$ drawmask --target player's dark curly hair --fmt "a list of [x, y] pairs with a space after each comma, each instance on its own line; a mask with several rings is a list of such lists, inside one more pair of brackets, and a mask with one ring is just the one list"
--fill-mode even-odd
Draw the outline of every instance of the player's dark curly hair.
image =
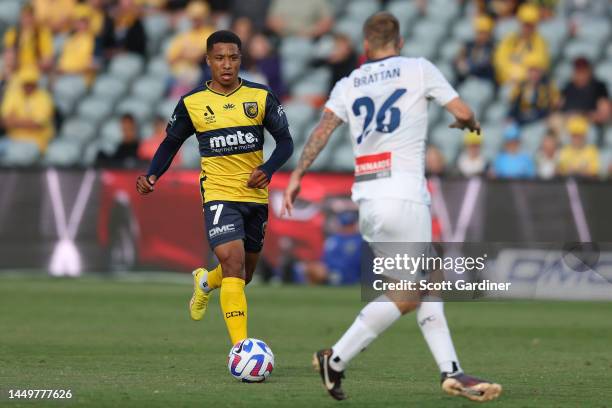
[[208, 37], [206, 42], [207, 48], [207, 52], [210, 52], [216, 43], [229, 43], [236, 44], [239, 50], [241, 50], [242, 43], [239, 37], [234, 32], [227, 30], [220, 30], [215, 32]]

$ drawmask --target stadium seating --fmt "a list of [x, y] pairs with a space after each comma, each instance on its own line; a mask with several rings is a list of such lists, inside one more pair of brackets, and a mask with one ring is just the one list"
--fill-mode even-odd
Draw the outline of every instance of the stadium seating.
[[166, 78], [170, 72], [169, 67], [164, 56], [159, 55], [159, 56], [152, 58], [149, 63], [147, 67], [148, 74], [156, 76], [160, 78]]
[[173, 99], [165, 99], [158, 104], [156, 110], [156, 114], [161, 117], [169, 119], [171, 117], [174, 110], [177, 104], [177, 101]]
[[43, 159], [43, 163], [50, 166], [67, 167], [76, 165], [80, 163], [81, 155], [81, 145], [75, 143], [69, 140], [61, 139], [56, 139], [50, 143]]
[[443, 124], [440, 124], [433, 129], [431, 133], [431, 142], [440, 149], [447, 163], [453, 163], [457, 156], [462, 142], [461, 134], [453, 131]]
[[4, 152], [0, 158], [0, 163], [4, 166], [24, 167], [36, 164], [40, 156], [40, 150], [36, 144], [29, 142], [10, 140], [10, 139], [5, 142], [3, 148]]
[[101, 150], [99, 141], [95, 141], [85, 146], [83, 151], [80, 164], [86, 167], [94, 165], [99, 151]]
[[582, 21], [577, 30], [577, 38], [600, 46], [604, 45], [604, 42], [609, 39], [611, 32], [610, 22], [609, 19], [603, 18], [590, 18]]
[[379, 11], [379, 5], [375, 2], [368, 0], [354, 0], [349, 2], [346, 7], [345, 12], [355, 20], [359, 20], [363, 23], [369, 16]]
[[446, 27], [446, 25], [457, 17], [460, 13], [459, 6], [459, 2], [451, 2], [444, 0], [431, 0], [428, 5], [427, 14], [428, 18], [439, 22], [439, 25]]
[[363, 37], [361, 30], [356, 30], [355, 27], [362, 22], [358, 19], [348, 16], [341, 18], [337, 20], [334, 26], [334, 31], [339, 33], [343, 33], [352, 39], [354, 45], [361, 48], [361, 44]]
[[598, 44], [594, 43], [589, 40], [585, 39], [576, 38], [569, 41], [564, 50], [564, 58], [567, 60], [572, 60], [578, 57], [584, 56], [585, 57], [592, 61], [597, 61], [600, 54], [601, 50]]
[[544, 121], [540, 121], [529, 125], [522, 127], [521, 135], [522, 147], [524, 150], [531, 154], [535, 154], [538, 149], [545, 134], [547, 126]]
[[132, 90], [132, 95], [137, 98], [139, 98], [150, 103], [158, 100], [163, 97], [166, 89], [166, 85], [163, 77], [161, 77], [154, 75], [150, 75], [139, 78], [134, 84]]
[[72, 114], [74, 110], [76, 102], [82, 98], [87, 93], [87, 85], [81, 76], [60, 76], [56, 81], [53, 88], [53, 98], [58, 108], [63, 115], [68, 116]]
[[415, 27], [411, 38], [406, 42], [421, 42], [432, 43], [435, 47], [441, 42], [446, 35], [448, 30], [447, 26], [443, 25], [433, 17], [419, 20], [419, 21]]
[[283, 60], [293, 59], [297, 59], [301, 61], [307, 61], [313, 53], [314, 47], [313, 43], [309, 40], [305, 38], [288, 38], [282, 42], [280, 49], [280, 55]]
[[350, 136], [347, 127], [337, 131], [339, 133], [331, 136], [338, 141], [334, 145], [334, 149], [331, 156], [331, 161], [329, 165], [331, 171], [350, 172], [354, 170], [354, 155], [352, 145], [349, 138]]
[[489, 122], [496, 123], [494, 122], [501, 123], [505, 120], [508, 111], [508, 107], [506, 103], [501, 101], [498, 101], [493, 104], [488, 106], [486, 110], [486, 114], [484, 116], [485, 120]]
[[553, 72], [553, 76], [557, 85], [562, 88], [566, 84], [570, 81], [573, 69], [572, 62], [570, 61], [563, 61], [557, 65]]
[[313, 70], [296, 83], [293, 87], [293, 96], [297, 98], [314, 95], [326, 95], [328, 91], [329, 83], [331, 75], [329, 68], [325, 67], [320, 67], [320, 68]]
[[503, 19], [496, 24], [494, 30], [494, 36], [498, 41], [503, 39], [507, 35], [512, 32], [516, 32], [519, 30], [520, 26], [517, 20], [513, 19]]
[[433, 102], [429, 102], [428, 113], [428, 126], [430, 130], [434, 126], [441, 121], [440, 118], [443, 114], [443, 110], [440, 106]]
[[[117, 118], [124, 113], [132, 113], [137, 119], [143, 135], [150, 135], [153, 116], [170, 117], [177, 103], [176, 97], [166, 97], [170, 84], [170, 72], [165, 53], [174, 36], [190, 26], [189, 20], [181, 17], [173, 26], [170, 16], [159, 11], [145, 14], [143, 22], [148, 39], [147, 55], [119, 54], [100, 70], [96, 79], [89, 87], [81, 77], [59, 76], [51, 88], [58, 111], [64, 119], [56, 140], [49, 148], [50, 159], [45, 158], [44, 163], [63, 166], [72, 163], [75, 149], [83, 153], [75, 162], [91, 164], [100, 149], [112, 152], [119, 141]], [[399, 18], [405, 40], [402, 55], [429, 58], [451, 82], [456, 85], [452, 62], [465, 41], [474, 37], [473, 24], [474, 4], [469, 2], [463, 11], [456, 0], [429, 0], [425, 12], [421, 12], [416, 1], [390, 0], [382, 5]], [[278, 51], [281, 61], [281, 73], [290, 95], [284, 104], [294, 138], [296, 153], [285, 169], [295, 165], [301, 148], [318, 116], [318, 110], [308, 102], [327, 95], [331, 73], [328, 67], [313, 67], [310, 63], [313, 58], [325, 58], [333, 51], [334, 41], [330, 34], [316, 40], [294, 37], [282, 38]], [[609, 16], [586, 16], [579, 19], [574, 34], [560, 5], [559, 14], [538, 25], [538, 30], [548, 43], [552, 63], [550, 74], [561, 89], [571, 78], [574, 58], [585, 56], [594, 64], [596, 75], [612, 89], [612, 27]], [[462, 83], [458, 90], [475, 111], [483, 124], [483, 151], [492, 158], [502, 145], [501, 137], [508, 109], [509, 87], [501, 87], [497, 92], [489, 82], [471, 78]], [[381, 8], [381, 2], [366, 0], [328, 0], [334, 14], [333, 32], [348, 34], [357, 50], [361, 50], [362, 34], [361, 26], [367, 17]], [[428, 123], [431, 142], [438, 145], [448, 160], [456, 158], [462, 145], [460, 132], [447, 128], [452, 118], [432, 103]], [[330, 142], [329, 152], [315, 163], [316, 169], [349, 170], [353, 167], [349, 150]], [[18, 20], [20, 7], [26, 0], [2, 0], [0, 10], [0, 31], [4, 31]], [[543, 127], [539, 124], [523, 129], [524, 147], [532, 152], [536, 150], [543, 135]], [[506, 18], [495, 24], [494, 35], [497, 40], [520, 27], [516, 19]], [[197, 145], [190, 141], [181, 160], [184, 166], [197, 166]], [[13, 146], [10, 160], [25, 163], [29, 160], [28, 147]], [[602, 138], [602, 148], [612, 149], [612, 131], [607, 127]], [[61, 155], [60, 148], [70, 141], [75, 147], [66, 151], [66, 160], [53, 155]], [[344, 132], [341, 139], [348, 130], [345, 125], [340, 132]]]
[[122, 138], [122, 134], [120, 126], [118, 119], [114, 119], [105, 123], [102, 127], [100, 135], [98, 142], [98, 149], [108, 154], [112, 154], [120, 143]]
[[60, 138], [67, 141], [80, 145], [84, 145], [94, 139], [96, 135], [96, 130], [93, 124], [86, 120], [78, 118], [71, 118], [63, 123], [60, 133]]
[[473, 25], [472, 21], [468, 20], [467, 18], [456, 23], [453, 27], [452, 32], [452, 36], [456, 41], [463, 42], [470, 40], [474, 38], [474, 32]]
[[612, 149], [612, 128], [608, 128], [605, 133], [604, 136], [604, 147], [608, 149]]
[[112, 112], [113, 108], [113, 101], [111, 100], [105, 99], [92, 95], [78, 102], [77, 111], [79, 117], [89, 121], [96, 126], [100, 125]]
[[478, 117], [482, 116], [481, 114], [486, 104], [493, 98], [494, 92], [494, 86], [488, 81], [474, 78], [470, 78], [462, 83], [458, 90], [463, 99], [468, 102]]
[[154, 55], [158, 50], [163, 40], [169, 32], [170, 28], [169, 17], [161, 13], [151, 14], [145, 17], [144, 22], [144, 26], [148, 41], [148, 50], [150, 54]]
[[123, 100], [116, 108], [115, 113], [119, 115], [128, 114], [132, 114], [140, 124], [152, 118], [153, 112], [150, 101], [141, 99], [141, 98], [134, 96]]
[[198, 142], [196, 137], [192, 136], [186, 140], [180, 151], [182, 161], [181, 163], [183, 167], [188, 168], [200, 168], [200, 158], [199, 147]]
[[567, 39], [569, 30], [566, 21], [562, 19], [552, 19], [542, 23], [538, 28], [539, 33], [544, 37], [548, 44], [552, 60], [555, 61], [559, 58], [563, 47]]
[[404, 46], [402, 50], [402, 55], [409, 57], [422, 57], [427, 59], [432, 60], [435, 55], [436, 49], [436, 43], [433, 41], [425, 41], [421, 42], [417, 41], [408, 41]]
[[482, 150], [484, 157], [490, 161], [492, 161], [500, 150], [502, 149], [503, 143], [503, 138], [504, 124], [499, 122], [486, 122], [482, 124], [482, 132], [483, 136], [482, 141]]
[[600, 175], [603, 179], [604, 178], [609, 175], [608, 174], [609, 170], [612, 165], [612, 149], [610, 148], [606, 148], [600, 152]]
[[142, 57], [134, 54], [121, 54], [112, 59], [109, 70], [112, 75], [127, 82], [128, 81], [132, 80], [142, 72], [144, 65], [144, 61]]
[[612, 89], [612, 58], [609, 59], [600, 64], [595, 68], [595, 72], [599, 79], [607, 83], [608, 89]]
[[402, 35], [406, 36], [409, 32], [410, 28], [415, 20], [418, 16], [418, 10], [414, 2], [406, 2], [402, 0], [396, 0], [388, 3], [387, 10], [396, 16], [400, 22], [400, 28], [402, 31]]
[[462, 47], [462, 42], [457, 40], [451, 40], [443, 44], [441, 48], [439, 57], [439, 61], [445, 62], [449, 62], [453, 61], [458, 54]]
[[127, 83], [115, 76], [109, 74], [103, 75], [97, 78], [92, 90], [93, 96], [113, 102], [116, 102], [127, 93]]
[[3, 0], [0, 9], [0, 22], [7, 26], [14, 24], [18, 20], [20, 12], [21, 6], [21, 2], [18, 0]]
[[315, 109], [310, 105], [298, 102], [288, 102], [284, 107], [294, 140], [300, 140], [304, 138], [303, 136], [307, 125], [313, 120]]

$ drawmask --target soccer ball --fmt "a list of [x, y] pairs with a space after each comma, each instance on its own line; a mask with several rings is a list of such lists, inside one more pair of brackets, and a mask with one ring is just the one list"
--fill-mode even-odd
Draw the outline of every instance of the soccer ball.
[[227, 362], [230, 373], [233, 377], [243, 382], [262, 382], [269, 377], [274, 367], [274, 356], [271, 350], [264, 341], [253, 338], [248, 338], [239, 342], [232, 347], [229, 353]]

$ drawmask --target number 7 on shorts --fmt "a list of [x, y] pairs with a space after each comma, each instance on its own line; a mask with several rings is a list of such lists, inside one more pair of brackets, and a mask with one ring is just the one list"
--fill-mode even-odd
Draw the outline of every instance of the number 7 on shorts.
[[222, 202], [221, 204], [217, 204], [210, 206], [210, 210], [215, 212], [213, 221], [213, 225], [217, 225], [223, 209], [224, 204]]

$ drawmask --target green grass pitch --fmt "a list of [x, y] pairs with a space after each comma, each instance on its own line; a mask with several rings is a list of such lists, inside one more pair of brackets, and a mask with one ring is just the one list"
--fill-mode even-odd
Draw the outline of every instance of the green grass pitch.
[[[403, 318], [351, 364], [344, 387], [351, 398], [339, 404], [327, 396], [310, 364], [312, 351], [332, 344], [350, 324], [362, 306], [358, 288], [332, 288], [252, 286], [248, 288], [250, 336], [265, 339], [275, 352], [276, 368], [268, 383], [247, 385], [236, 381], [227, 373], [226, 358], [230, 345], [218, 306], [218, 293], [214, 294], [207, 314], [202, 322], [190, 322], [186, 306], [192, 290], [186, 283], [141, 283], [90, 278], [71, 280], [30, 277], [0, 276], [0, 406], [167, 407], [338, 407], [469, 407], [477, 403], [444, 395], [439, 389], [438, 372], [412, 315]], [[464, 370], [502, 383], [505, 390], [500, 400], [488, 404], [497, 407], [611, 407], [612, 342], [612, 305], [604, 303], [520, 302], [492, 303], [447, 303], [446, 312]], [[7, 389], [40, 388], [72, 389], [73, 402], [34, 402], [7, 400]]]

